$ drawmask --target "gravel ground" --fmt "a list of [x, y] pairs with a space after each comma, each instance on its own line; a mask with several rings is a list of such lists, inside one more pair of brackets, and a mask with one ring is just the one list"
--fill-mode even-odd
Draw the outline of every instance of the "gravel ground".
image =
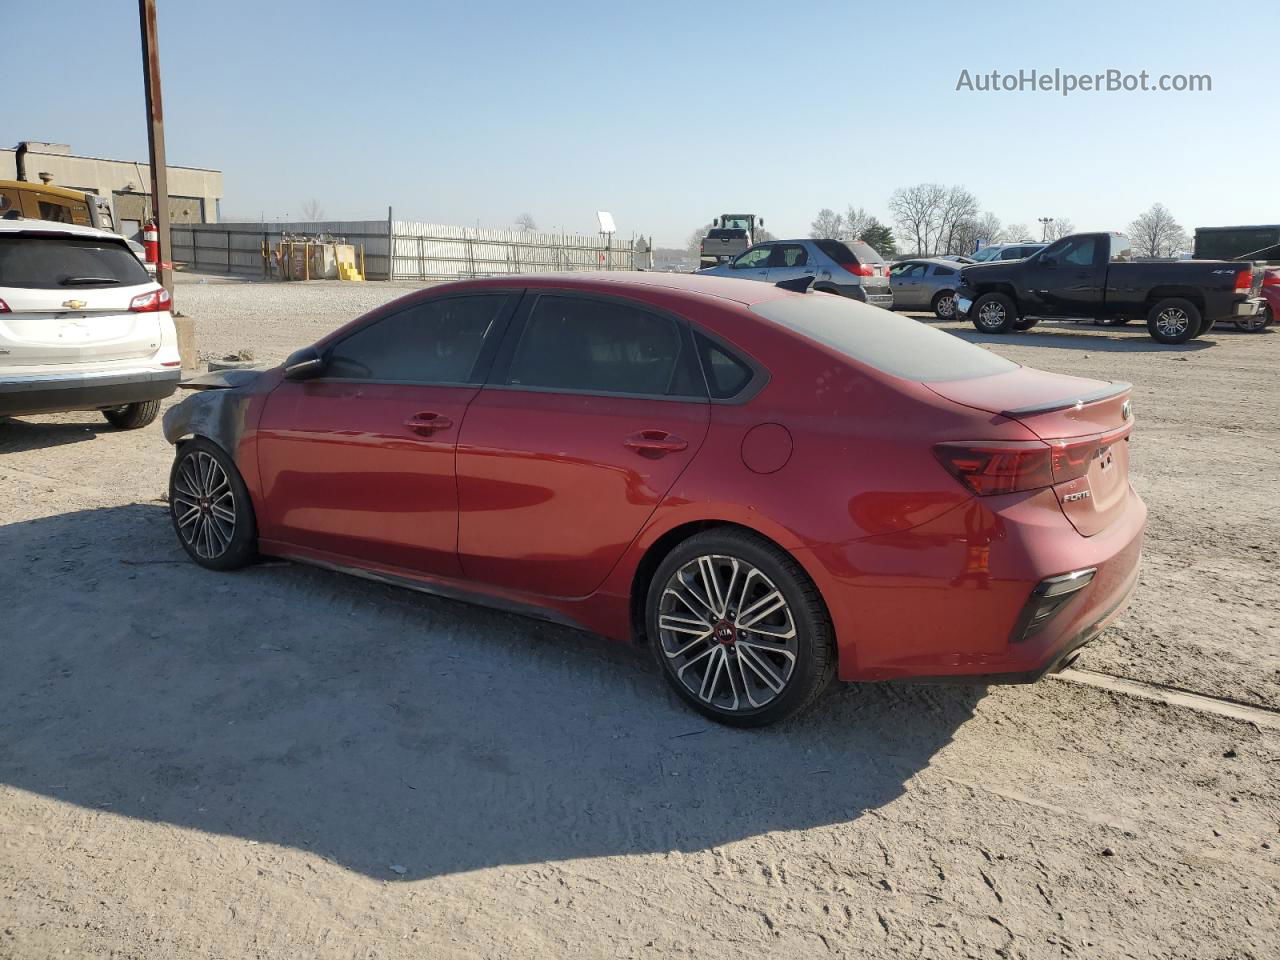
[[[884, 685], [841, 688], [800, 721], [754, 734], [719, 729], [679, 706], [643, 655], [575, 632], [295, 565], [267, 562], [232, 575], [209, 574], [184, 560], [161, 503], [171, 453], [157, 429], [112, 433], [96, 415], [71, 414], [0, 423], [0, 561], [11, 574], [0, 588], [0, 957], [662, 957], [1275, 957], [1280, 939], [1280, 735], [1275, 730], [1055, 680], [1014, 688]], [[1276, 512], [1272, 500], [1280, 443], [1267, 414], [1276, 407], [1280, 333], [1249, 336], [1223, 329], [1186, 348], [1158, 347], [1139, 332], [1044, 324], [1031, 333], [992, 341], [998, 352], [1036, 367], [1135, 382], [1134, 481], [1151, 509], [1145, 571], [1132, 607], [1082, 658], [1082, 667], [1273, 707], [1280, 703]], [[247, 349], [270, 361], [409, 287], [185, 282], [177, 303], [195, 318], [202, 353]]]

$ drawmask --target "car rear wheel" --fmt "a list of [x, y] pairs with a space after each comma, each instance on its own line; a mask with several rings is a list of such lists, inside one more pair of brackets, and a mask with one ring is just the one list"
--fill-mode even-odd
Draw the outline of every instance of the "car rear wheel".
[[1270, 307], [1267, 308], [1252, 316], [1233, 321], [1236, 328], [1244, 332], [1254, 333], [1263, 332], [1271, 321]]
[[759, 727], [791, 717], [812, 705], [829, 685], [835, 670], [833, 630], [820, 594], [799, 565], [781, 549], [746, 531], [711, 530], [684, 541], [659, 566], [648, 590], [646, 620], [648, 637], [664, 676], [680, 698], [710, 719], [732, 726]]
[[110, 424], [118, 429], [129, 430], [142, 428], [152, 423], [158, 415], [161, 402], [154, 400], [123, 405], [102, 410], [105, 418]]
[[949, 320], [955, 317], [956, 308], [955, 295], [954, 291], [942, 291], [934, 296], [931, 306], [936, 317], [943, 320]]
[[1147, 323], [1150, 335], [1156, 341], [1167, 344], [1181, 344], [1198, 335], [1202, 319], [1202, 315], [1194, 303], [1182, 298], [1167, 298], [1154, 304], [1148, 312]]
[[219, 446], [204, 438], [198, 437], [180, 444], [170, 473], [169, 496], [171, 519], [179, 540], [187, 554], [198, 564], [209, 569], [228, 570], [244, 566], [252, 559], [256, 551], [256, 523], [247, 489], [233, 461]]
[[976, 300], [970, 312], [974, 327], [981, 332], [991, 334], [1003, 334], [1012, 329], [1017, 317], [1016, 307], [1009, 297], [1000, 293], [989, 293], [981, 296]]

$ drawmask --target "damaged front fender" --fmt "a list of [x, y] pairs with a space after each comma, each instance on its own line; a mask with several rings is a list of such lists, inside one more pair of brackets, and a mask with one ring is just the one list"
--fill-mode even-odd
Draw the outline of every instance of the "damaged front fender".
[[244, 432], [255, 425], [266, 395], [279, 383], [280, 373], [277, 369], [268, 371], [237, 369], [210, 373], [181, 382], [178, 387], [194, 392], [169, 409], [163, 417], [163, 432], [167, 441], [175, 445], [183, 440], [196, 436], [207, 437], [234, 458]]

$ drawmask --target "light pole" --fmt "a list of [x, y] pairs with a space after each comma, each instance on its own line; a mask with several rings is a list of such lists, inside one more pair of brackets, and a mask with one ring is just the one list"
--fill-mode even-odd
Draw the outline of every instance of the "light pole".
[[1042, 217], [1037, 219], [1042, 225], [1042, 242], [1047, 241], [1047, 233], [1050, 225], [1054, 222], [1055, 218], [1051, 217]]

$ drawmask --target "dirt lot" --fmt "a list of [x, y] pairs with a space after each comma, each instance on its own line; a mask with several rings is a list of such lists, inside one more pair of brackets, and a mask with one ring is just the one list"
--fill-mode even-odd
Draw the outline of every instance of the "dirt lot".
[[[111, 433], [97, 415], [74, 414], [0, 422], [0, 861], [0, 957], [220, 958], [921, 956], [1266, 958], [1280, 956], [1280, 730], [1052, 679], [1031, 687], [874, 686], [842, 688], [798, 722], [754, 734], [719, 729], [679, 706], [643, 655], [574, 632], [294, 565], [269, 562], [226, 576], [187, 563], [172, 536], [163, 502], [170, 452], [156, 426], [134, 434]], [[1225, 328], [1185, 347], [1159, 347], [1138, 331], [1045, 323], [1030, 333], [987, 342], [1019, 363], [1135, 383], [1134, 482], [1151, 509], [1144, 574], [1132, 607], [1080, 660], [1086, 669], [1280, 710], [1280, 523], [1274, 503], [1280, 464], [1280, 331], [1250, 337]], [[215, 279], [178, 288], [207, 356], [245, 348], [270, 361], [407, 287], [224, 283]]]

